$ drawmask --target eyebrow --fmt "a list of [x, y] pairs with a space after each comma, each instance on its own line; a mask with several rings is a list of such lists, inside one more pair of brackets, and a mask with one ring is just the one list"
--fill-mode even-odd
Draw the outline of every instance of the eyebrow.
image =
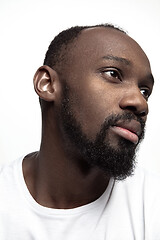
[[116, 56], [111, 55], [107, 55], [102, 57], [103, 59], [112, 60], [125, 63], [127, 65], [131, 65], [131, 63], [128, 59]]
[[[116, 56], [110, 55], [105, 55], [107, 56], [103, 56], [102, 59], [113, 60], [119, 62], [125, 63], [127, 65], [131, 65], [131, 63], [128, 59]], [[152, 73], [148, 75], [147, 78], [149, 81], [150, 79], [151, 84], [154, 85], [154, 78], [152, 74]]]
[[147, 75], [149, 76], [147, 77], [153, 86], [154, 84], [154, 78], [152, 74], [149, 74], [151, 75]]

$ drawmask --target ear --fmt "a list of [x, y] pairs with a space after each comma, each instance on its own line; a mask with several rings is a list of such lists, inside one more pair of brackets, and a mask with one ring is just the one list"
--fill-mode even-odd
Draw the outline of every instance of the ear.
[[36, 92], [39, 96], [40, 98], [45, 100], [46, 101], [54, 101], [57, 93], [59, 92], [60, 87], [59, 78], [57, 72], [48, 66], [44, 65], [45, 66], [41, 66], [36, 72], [34, 78], [34, 87]]

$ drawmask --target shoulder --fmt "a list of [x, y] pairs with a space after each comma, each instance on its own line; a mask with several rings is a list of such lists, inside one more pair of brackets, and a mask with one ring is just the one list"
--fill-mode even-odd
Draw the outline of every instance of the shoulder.
[[23, 157], [21, 157], [17, 159], [12, 161], [12, 162], [6, 164], [2, 164], [0, 167], [0, 177], [2, 177], [2, 176], [7, 174], [13, 172], [15, 168], [17, 168], [19, 163], [21, 162], [22, 164]]
[[126, 179], [115, 183], [115, 193], [122, 196], [122, 195], [126, 198], [127, 198], [129, 202], [137, 206], [140, 202], [142, 207], [142, 204], [144, 208], [151, 211], [155, 204], [157, 207], [160, 214], [160, 203], [159, 205], [160, 199], [160, 186], [159, 188], [160, 180], [160, 175], [155, 173], [152, 173], [142, 168], [138, 167], [137, 168], [133, 176], [129, 177]]
[[148, 188], [152, 187], [152, 189], [157, 188], [160, 180], [160, 174], [156, 173], [150, 172], [147, 170], [140, 167], [137, 167], [133, 175], [124, 180], [120, 182], [117, 183], [127, 187], [131, 186], [134, 187], [134, 186], [139, 188], [143, 188], [147, 187]]
[[150, 172], [140, 167], [137, 167], [134, 174], [126, 179], [120, 182], [117, 182], [117, 186], [121, 188], [125, 188], [129, 193], [138, 194], [138, 193], [142, 196], [147, 200], [152, 199], [150, 198], [159, 197], [160, 199], [160, 190], [159, 186], [160, 182], [160, 174]]
[[12, 188], [16, 185], [18, 176], [22, 173], [22, 163], [23, 157], [17, 159], [16, 160], [11, 162], [12, 163], [3, 164], [5, 165], [0, 166], [0, 193], [12, 190]]
[[128, 186], [126, 185], [135, 184], [133, 185], [137, 184], [139, 185], [142, 184], [149, 184], [158, 183], [156, 182], [160, 180], [160, 174], [149, 171], [143, 168], [138, 166], [135, 170], [135, 171], [132, 176], [129, 177], [124, 180], [117, 182], [119, 183], [123, 183], [121, 184]]

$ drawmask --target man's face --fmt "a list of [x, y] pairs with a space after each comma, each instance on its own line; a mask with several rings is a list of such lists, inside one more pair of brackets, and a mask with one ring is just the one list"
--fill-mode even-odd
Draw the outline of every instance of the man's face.
[[64, 89], [62, 98], [61, 115], [61, 127], [67, 148], [72, 153], [83, 160], [88, 164], [92, 166], [101, 168], [108, 176], [112, 176], [118, 179], [123, 179], [132, 173], [134, 168], [134, 157], [136, 148], [143, 136], [144, 132], [144, 127], [148, 110], [147, 100], [152, 91], [153, 84], [150, 66], [147, 57], [137, 43], [123, 33], [112, 29], [98, 28], [84, 30], [71, 47], [67, 62], [61, 74], [64, 84]]

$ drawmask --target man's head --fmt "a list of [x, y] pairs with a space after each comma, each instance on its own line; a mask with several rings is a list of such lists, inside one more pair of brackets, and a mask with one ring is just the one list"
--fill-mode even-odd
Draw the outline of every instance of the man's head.
[[[49, 116], [49, 121], [54, 117], [54, 122], [59, 130], [59, 135], [63, 143], [64, 149], [68, 155], [77, 161], [84, 162], [90, 166], [102, 169], [108, 176], [112, 176], [118, 179], [123, 179], [132, 173], [135, 165], [135, 152], [138, 145], [144, 134], [144, 127], [148, 110], [147, 100], [152, 91], [153, 83], [153, 79], [148, 59], [143, 51], [137, 43], [122, 31], [110, 26], [105, 26], [84, 27], [77, 28], [64, 32], [60, 38], [56, 38], [56, 46], [60, 47], [54, 51], [52, 42], [46, 55], [44, 64], [49, 66], [41, 67], [35, 75], [35, 88], [41, 99], [41, 103], [43, 115], [43, 119]], [[52, 109], [53, 114], [48, 115], [48, 109]]]
[[86, 26], [78, 26], [72, 27], [59, 33], [53, 40], [50, 44], [44, 60], [44, 65], [50, 66], [52, 68], [58, 66], [65, 58], [66, 53], [68, 49], [67, 47], [76, 39], [78, 38], [79, 34], [81, 34], [82, 31], [86, 29], [94, 28], [98, 27], [111, 28], [124, 33], [125, 35], [126, 33], [122, 29], [110, 24], [100, 24], [102, 25]]

